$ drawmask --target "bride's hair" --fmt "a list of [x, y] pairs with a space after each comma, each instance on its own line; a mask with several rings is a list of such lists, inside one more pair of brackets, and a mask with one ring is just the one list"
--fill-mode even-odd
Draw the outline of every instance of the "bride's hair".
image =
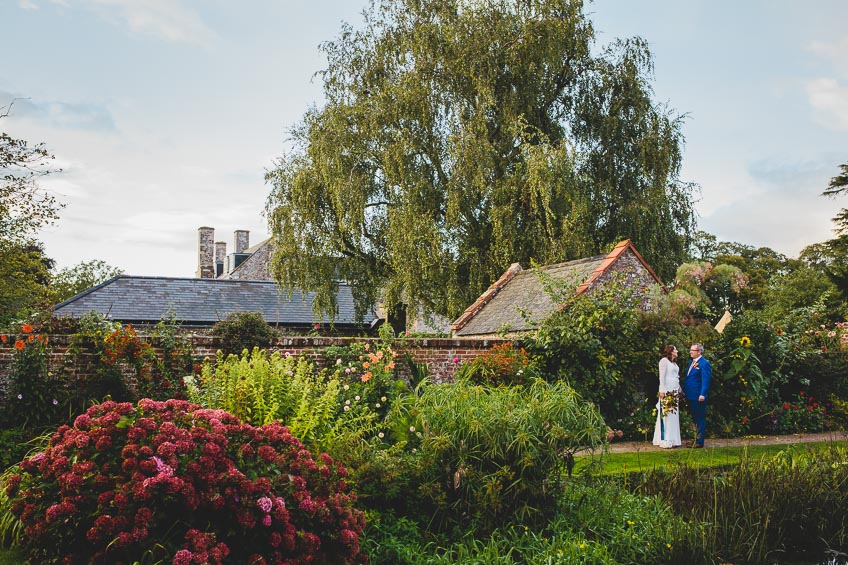
[[675, 349], [676, 349], [674, 345], [666, 345], [662, 350], [662, 356], [666, 358], [670, 361], [672, 360], [672, 354]]

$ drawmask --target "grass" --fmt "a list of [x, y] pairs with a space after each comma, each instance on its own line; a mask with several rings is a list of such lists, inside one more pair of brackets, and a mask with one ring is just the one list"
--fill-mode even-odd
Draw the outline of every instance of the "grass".
[[578, 457], [574, 473], [581, 473], [591, 468], [591, 472], [605, 476], [626, 475], [630, 473], [640, 473], [664, 467], [673, 467], [683, 463], [693, 467], [708, 468], [725, 467], [738, 464], [742, 455], [746, 450], [751, 459], [774, 455], [782, 451], [793, 452], [820, 449], [831, 444], [848, 447], [848, 441], [826, 442], [720, 447], [707, 447], [703, 449], [680, 448], [672, 450], [650, 450], [631, 452], [608, 453], [603, 455], [587, 456]]

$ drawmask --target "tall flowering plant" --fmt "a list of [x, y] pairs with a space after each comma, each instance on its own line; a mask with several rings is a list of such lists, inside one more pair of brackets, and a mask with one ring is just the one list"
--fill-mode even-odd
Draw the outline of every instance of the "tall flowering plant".
[[13, 514], [25, 526], [25, 548], [32, 563], [129, 563], [133, 562], [212, 563], [351, 563], [360, 560], [359, 537], [365, 524], [362, 513], [354, 508], [355, 496], [347, 491], [346, 470], [324, 453], [316, 460], [285, 427], [275, 424], [259, 427], [244, 424], [227, 412], [200, 408], [182, 400], [155, 401], [144, 399], [137, 404], [108, 402], [94, 406], [54, 434], [46, 450], [23, 460], [15, 471], [6, 474], [5, 488]]
[[64, 392], [59, 378], [53, 374], [48, 364], [49, 351], [49, 337], [36, 332], [30, 324], [24, 324], [19, 334], [5, 335], [0, 336], [0, 343], [3, 349], [10, 349], [13, 355], [4, 414], [9, 424], [27, 427], [59, 423], [59, 419], [64, 412]]

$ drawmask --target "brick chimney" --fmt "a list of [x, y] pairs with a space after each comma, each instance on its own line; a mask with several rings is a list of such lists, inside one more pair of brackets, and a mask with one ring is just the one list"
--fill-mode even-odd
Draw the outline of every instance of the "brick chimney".
[[198, 230], [198, 267], [196, 275], [199, 278], [215, 278], [214, 251], [214, 228], [208, 227], [200, 227]]
[[225, 263], [226, 257], [226, 242], [220, 241], [215, 243], [215, 269], [216, 277], [219, 277], [224, 274]]
[[243, 253], [249, 248], [249, 230], [234, 230], [234, 253], [238, 254]]

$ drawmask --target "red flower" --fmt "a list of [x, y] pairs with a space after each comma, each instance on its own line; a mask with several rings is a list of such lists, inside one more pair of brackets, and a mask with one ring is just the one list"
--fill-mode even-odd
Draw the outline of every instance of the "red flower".
[[8, 338], [7, 337], [6, 335], [0, 335], [0, 341], [2, 341], [2, 343], [7, 343]]
[[22, 332], [25, 334], [29, 334], [33, 332], [33, 327], [29, 324], [24, 324], [22, 327]]
[[783, 409], [785, 410], [789, 410], [790, 408], [790, 403], [786, 402], [783, 405]]
[[23, 350], [25, 346], [25, 342], [22, 340], [16, 340], [14, 346], [19, 351]]

